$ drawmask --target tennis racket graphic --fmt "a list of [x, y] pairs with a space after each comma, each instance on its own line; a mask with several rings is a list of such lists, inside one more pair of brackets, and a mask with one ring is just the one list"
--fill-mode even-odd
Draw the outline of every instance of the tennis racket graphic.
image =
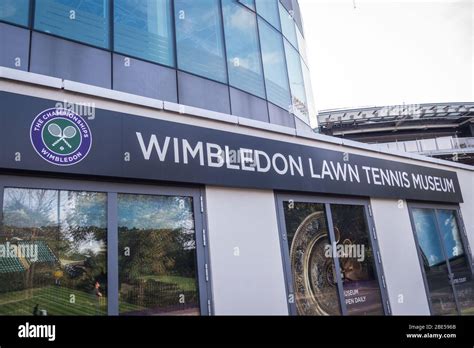
[[48, 126], [48, 132], [53, 136], [57, 138], [59, 138], [51, 145], [54, 147], [61, 142], [64, 142], [69, 148], [73, 148], [70, 144], [67, 140], [67, 139], [71, 139], [75, 137], [77, 133], [76, 129], [72, 126], [67, 126], [64, 130], [57, 124], [53, 123]]

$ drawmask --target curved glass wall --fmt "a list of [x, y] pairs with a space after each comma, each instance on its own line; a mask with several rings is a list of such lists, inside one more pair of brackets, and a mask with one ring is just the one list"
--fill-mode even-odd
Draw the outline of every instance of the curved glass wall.
[[[310, 116], [315, 117], [305, 40], [299, 26], [299, 16], [294, 16], [299, 8], [292, 9], [277, 0], [38, 0], [0, 0], [0, 21], [23, 27], [33, 26], [33, 30], [129, 57], [168, 67], [210, 80], [229, 85], [237, 89], [266, 100], [283, 109], [291, 111], [308, 124]], [[298, 6], [295, 1], [292, 6]]]

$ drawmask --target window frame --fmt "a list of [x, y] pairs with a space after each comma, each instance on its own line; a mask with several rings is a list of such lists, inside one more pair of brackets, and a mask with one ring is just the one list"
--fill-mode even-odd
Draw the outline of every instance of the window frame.
[[444, 244], [442, 244], [441, 233], [438, 220], [438, 210], [449, 210], [455, 212], [455, 217], [459, 232], [471, 273], [474, 278], [474, 266], [471, 248], [466, 233], [466, 229], [462, 217], [460, 206], [455, 204], [449, 204], [412, 202], [407, 202], [408, 209], [411, 227], [416, 247], [419, 264], [423, 279], [424, 286], [430, 313], [431, 315], [435, 315], [431, 301], [431, 293], [429, 289], [427, 277], [424, 267], [421, 249], [420, 246], [415, 227], [415, 220], [413, 214], [413, 209], [428, 209], [434, 211], [436, 220], [436, 230], [438, 234], [437, 236], [440, 242], [440, 244], [447, 267], [448, 273], [448, 283], [451, 287], [453, 294], [458, 315], [461, 315], [457, 292], [455, 285], [452, 281], [453, 274], [451, 270], [451, 265], [449, 260], [446, 256], [446, 252]]
[[103, 193], [107, 194], [107, 279], [108, 293], [107, 300], [108, 316], [118, 316], [119, 312], [118, 245], [118, 202], [117, 197], [119, 193], [167, 196], [176, 196], [193, 197], [193, 211], [195, 227], [196, 253], [196, 270], [199, 298], [200, 316], [207, 316], [212, 315], [213, 309], [211, 290], [211, 274], [206, 232], [207, 228], [204, 212], [205, 190], [199, 185], [173, 186], [151, 183], [131, 183], [126, 181], [120, 182], [107, 182], [71, 179], [31, 176], [0, 175], [0, 203], [2, 207], [0, 211], [0, 229], [3, 229], [3, 212], [4, 192], [5, 188], [44, 189], [59, 190], [82, 191]]
[[[275, 200], [280, 244], [286, 292], [286, 300], [288, 307], [289, 315], [293, 316], [297, 316], [296, 301], [290, 301], [291, 296], [294, 296], [293, 281], [287, 236], [284, 211], [282, 202], [291, 200], [300, 203], [304, 203], [323, 204], [328, 227], [328, 238], [331, 243], [335, 240], [335, 236], [331, 208], [331, 204], [342, 205], [363, 206], [368, 235], [374, 254], [374, 260], [376, 276], [380, 291], [383, 311], [385, 316], [392, 315], [388, 295], [381, 256], [376, 235], [376, 230], [371, 207], [368, 199], [360, 198], [351, 198], [326, 196], [284, 193], [275, 192]], [[347, 316], [348, 312], [345, 300], [340, 267], [337, 255], [334, 262], [337, 280], [337, 289], [341, 311], [341, 316]]]

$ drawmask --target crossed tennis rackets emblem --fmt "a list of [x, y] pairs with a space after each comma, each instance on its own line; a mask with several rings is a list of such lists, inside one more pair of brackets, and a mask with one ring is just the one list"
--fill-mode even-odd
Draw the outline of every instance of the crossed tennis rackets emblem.
[[47, 128], [49, 133], [53, 136], [57, 138], [59, 138], [50, 146], [54, 147], [60, 143], [62, 142], [70, 148], [72, 148], [71, 144], [68, 141], [68, 139], [72, 139], [76, 136], [77, 132], [76, 128], [72, 126], [68, 126], [63, 129], [57, 124], [55, 123], [51, 123]]

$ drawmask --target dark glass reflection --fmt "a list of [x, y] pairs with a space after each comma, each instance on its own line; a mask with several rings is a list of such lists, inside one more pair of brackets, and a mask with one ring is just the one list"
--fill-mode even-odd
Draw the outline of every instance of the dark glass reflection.
[[106, 194], [101, 193], [11, 188], [6, 188], [4, 192], [3, 213], [3, 231], [0, 236], [0, 315], [107, 315], [107, 268], [106, 245], [107, 226], [106, 209]]
[[453, 274], [453, 281], [458, 301], [460, 308], [461, 314], [474, 315], [474, 281], [468, 258], [465, 251], [458, 227], [455, 211], [451, 210], [436, 210], [438, 222], [447, 257], [449, 260], [450, 267]]
[[283, 203], [288, 243], [290, 250], [290, 259], [292, 271], [295, 301], [298, 315], [340, 315], [341, 311], [333, 259], [331, 254], [326, 253], [327, 247], [330, 246], [324, 204], [287, 202]]
[[452, 287], [449, 281], [449, 274], [446, 261], [443, 252], [437, 229], [435, 211], [431, 209], [424, 209], [416, 208], [412, 210], [415, 229], [427, 280], [433, 314], [438, 315], [453, 315], [457, 314], [457, 310]]
[[374, 252], [372, 248], [369, 236], [369, 231], [366, 222], [365, 212], [363, 206], [344, 205], [331, 205], [331, 210], [337, 246], [336, 251], [339, 258], [343, 282], [345, 301], [349, 315], [383, 315], [384, 313], [379, 285], [376, 272]]
[[160, 314], [173, 315], [196, 315], [200, 314], [196, 269], [196, 252], [193, 207], [192, 197], [182, 197], [120, 194], [118, 198], [119, 230], [119, 309], [121, 315], [156, 315]]

